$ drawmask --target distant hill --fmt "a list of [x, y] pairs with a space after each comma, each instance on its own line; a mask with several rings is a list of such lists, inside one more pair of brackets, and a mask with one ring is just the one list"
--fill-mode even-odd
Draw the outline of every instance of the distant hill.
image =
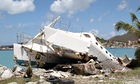
[[138, 37], [134, 34], [130, 33], [126, 33], [126, 34], [115, 36], [109, 39], [109, 41], [113, 41], [124, 42], [128, 42], [130, 39], [130, 41], [134, 41], [138, 40]]

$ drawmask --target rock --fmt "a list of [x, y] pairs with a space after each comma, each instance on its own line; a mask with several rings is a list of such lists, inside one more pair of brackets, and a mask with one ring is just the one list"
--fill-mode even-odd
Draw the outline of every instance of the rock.
[[108, 68], [109, 69], [102, 70], [101, 73], [102, 71], [102, 75], [103, 73], [105, 77], [109, 77], [112, 72], [112, 70]]
[[40, 80], [35, 84], [51, 84], [51, 83], [46, 81], [44, 76], [40, 76]]
[[40, 69], [33, 70], [33, 74], [37, 76], [39, 76], [50, 77], [50, 73], [53, 73], [55, 71], [53, 70], [47, 70], [39, 68]]
[[10, 84], [19, 84], [15, 82], [10, 82], [12, 83], [7, 83]]
[[68, 72], [56, 71], [49, 73], [51, 77], [52, 76], [60, 78], [67, 78], [72, 75]]
[[0, 78], [3, 73], [7, 68], [7, 67], [0, 65]]
[[33, 70], [33, 74], [39, 76], [43, 76], [48, 72], [44, 69], [38, 68], [40, 69]]
[[97, 77], [101, 80], [102, 80], [106, 77], [102, 75], [101, 75], [97, 75]]
[[94, 75], [90, 77], [95, 78], [100, 78], [98, 79], [102, 80], [106, 77], [102, 75]]
[[12, 69], [14, 76], [19, 77], [23, 77], [25, 73], [25, 69], [24, 71], [21, 67], [17, 66], [14, 66]]
[[115, 72], [117, 70], [121, 70], [125, 67], [118, 64], [120, 63], [115, 62], [117, 61], [108, 60], [106, 61], [105, 61], [99, 64], [103, 65], [102, 66], [103, 70], [109, 69], [113, 72]]
[[98, 83], [104, 83], [104, 80], [99, 80]]
[[40, 83], [40, 81], [35, 84], [52, 84], [52, 83], [45, 81], [41, 81]]
[[2, 68], [7, 69], [7, 67], [0, 64], [0, 67], [4, 67]]
[[98, 64], [95, 64], [96, 69], [102, 69], [102, 66], [101, 65], [97, 63]]
[[70, 72], [72, 70], [72, 66], [69, 64], [57, 64], [53, 69], [55, 70], [67, 72], [68, 70]]
[[110, 75], [110, 73], [104, 73], [105, 78], [106, 77], [109, 77]]
[[116, 78], [115, 77], [111, 77], [111, 78], [108, 79], [110, 80], [116, 80]]
[[0, 67], [0, 77], [2, 75], [5, 70], [3, 67]]
[[25, 84], [37, 84], [37, 82], [28, 82]]
[[60, 83], [61, 84], [74, 84], [74, 80], [66, 79], [65, 80], [61, 80]]
[[13, 76], [14, 76], [14, 75], [10, 69], [6, 69], [8, 70], [5, 70], [1, 76], [3, 78], [9, 78]]
[[22, 71], [22, 68], [18, 66], [14, 66], [12, 69], [13, 72], [18, 72]]
[[40, 83], [46, 81], [44, 79], [45, 77], [44, 76], [40, 76], [40, 80], [39, 81]]
[[95, 66], [94, 63], [84, 63], [80, 64], [74, 64], [72, 65], [73, 69], [77, 74], [86, 75], [91, 75], [96, 74]]
[[61, 78], [67, 78], [71, 76], [71, 73], [67, 72], [65, 72], [59, 71], [57, 72], [61, 74]]
[[52, 76], [60, 78], [67, 78], [72, 75], [68, 72], [57, 71], [51, 70], [39, 69], [35, 69], [37, 70], [33, 70], [33, 74], [41, 77], [48, 77]]

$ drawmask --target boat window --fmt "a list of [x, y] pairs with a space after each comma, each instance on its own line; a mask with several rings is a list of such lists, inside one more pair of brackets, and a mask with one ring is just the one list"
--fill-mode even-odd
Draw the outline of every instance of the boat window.
[[108, 53], [107, 50], [106, 53]]
[[88, 34], [84, 34], [85, 37], [90, 38], [92, 37]]
[[110, 56], [111, 58], [111, 53]]
[[103, 49], [102, 45], [101, 48], [102, 49]]
[[97, 45], [98, 45], [97, 41], [96, 44]]

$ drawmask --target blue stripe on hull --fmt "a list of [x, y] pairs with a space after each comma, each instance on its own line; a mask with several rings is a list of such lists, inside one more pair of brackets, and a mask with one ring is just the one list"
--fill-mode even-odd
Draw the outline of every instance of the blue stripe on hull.
[[[50, 63], [44, 62], [46, 63], [41, 66], [38, 65], [36, 61], [31, 61], [31, 66], [34, 68], [43, 68], [48, 69], [54, 67], [56, 65], [58, 64], [56, 63]], [[16, 64], [20, 65], [21, 66], [28, 66], [29, 65], [29, 61], [21, 60], [16, 60]]]

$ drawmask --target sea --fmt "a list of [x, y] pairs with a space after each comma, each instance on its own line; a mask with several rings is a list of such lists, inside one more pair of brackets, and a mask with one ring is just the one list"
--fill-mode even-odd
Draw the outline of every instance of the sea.
[[[1, 51], [0, 52], [0, 64], [7, 67], [7, 68], [11, 68], [16, 65], [13, 60], [13, 50], [3, 50]], [[134, 54], [136, 49], [137, 48], [107, 48], [107, 50], [115, 56], [117, 57], [121, 57], [125, 55], [130, 58], [135, 58]]]

